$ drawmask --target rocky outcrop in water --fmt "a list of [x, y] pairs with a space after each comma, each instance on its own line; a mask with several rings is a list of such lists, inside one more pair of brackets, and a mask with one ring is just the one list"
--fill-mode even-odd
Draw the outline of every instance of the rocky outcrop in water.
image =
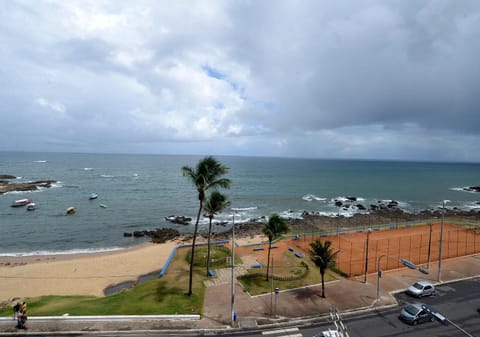
[[174, 239], [180, 236], [180, 234], [177, 230], [168, 228], [161, 228], [163, 229], [149, 230], [135, 231], [132, 233], [125, 232], [123, 237], [143, 237], [147, 236], [151, 238], [153, 243], [163, 243]]
[[[56, 180], [41, 180], [29, 182], [14, 182], [14, 183], [4, 180], [0, 180], [0, 195], [8, 192], [17, 191], [32, 191], [37, 190], [40, 188], [50, 188], [53, 184], [57, 182]], [[0, 179], [16, 179], [16, 176], [6, 175], [0, 175]]]
[[470, 192], [480, 192], [480, 186], [474, 186], [470, 187], [465, 187], [464, 190]]
[[165, 217], [165, 220], [176, 224], [188, 225], [192, 220], [192, 218], [190, 217], [182, 216], [178, 216], [173, 215]]

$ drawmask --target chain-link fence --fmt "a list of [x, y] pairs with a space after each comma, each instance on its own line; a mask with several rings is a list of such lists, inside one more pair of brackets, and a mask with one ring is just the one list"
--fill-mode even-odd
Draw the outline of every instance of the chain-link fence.
[[388, 270], [403, 267], [399, 259], [406, 259], [428, 270], [430, 262], [438, 261], [440, 242], [443, 241], [442, 259], [447, 259], [474, 254], [480, 252], [480, 229], [472, 228], [459, 228], [452, 225], [444, 224], [443, 236], [441, 240], [441, 224], [437, 223], [423, 226], [410, 226], [396, 230], [380, 230], [368, 232], [367, 231], [329, 235], [323, 235], [322, 240], [330, 240], [335, 249], [339, 250], [336, 260], [336, 267], [350, 277], [364, 274], [367, 267], [370, 274], [377, 271], [378, 258], [382, 255], [386, 254], [394, 258], [382, 260], [381, 270]]

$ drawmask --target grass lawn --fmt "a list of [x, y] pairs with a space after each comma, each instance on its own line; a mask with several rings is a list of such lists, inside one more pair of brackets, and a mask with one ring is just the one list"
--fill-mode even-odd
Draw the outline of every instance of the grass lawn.
[[[253, 277], [239, 277], [239, 281], [251, 296], [269, 293], [276, 287], [280, 288], [280, 290], [292, 289], [321, 283], [321, 276], [318, 267], [307, 257], [300, 259], [289, 252], [284, 252], [282, 255], [282, 261], [273, 267], [273, 275], [281, 277], [301, 275], [305, 273], [305, 267], [301, 265], [302, 260], [308, 266], [308, 270], [304, 276], [294, 280], [279, 280], [270, 278], [267, 282], [265, 276]], [[336, 278], [331, 274], [327, 272], [325, 275], [325, 282], [336, 280]], [[265, 267], [261, 269], [249, 269], [249, 273], [266, 273]]]

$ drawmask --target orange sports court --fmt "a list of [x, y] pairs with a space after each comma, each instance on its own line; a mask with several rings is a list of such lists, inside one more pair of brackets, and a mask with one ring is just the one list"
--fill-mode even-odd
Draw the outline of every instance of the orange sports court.
[[[292, 249], [304, 258], [309, 258], [310, 243], [319, 238], [322, 242], [327, 240], [331, 241], [333, 249], [339, 252], [336, 257], [336, 267], [349, 277], [363, 275], [368, 267], [368, 274], [377, 272], [378, 260], [381, 256], [381, 270], [388, 270], [406, 267], [399, 260], [404, 259], [412, 262], [418, 267], [428, 270], [431, 263], [438, 262], [441, 232], [441, 221], [430, 223], [412, 224], [378, 227], [368, 230], [363, 229], [324, 233], [309, 233], [283, 239], [272, 244], [271, 256], [275, 261], [275, 265], [281, 265], [283, 253]], [[479, 253], [480, 249], [480, 230], [475, 228], [459, 227], [452, 224], [444, 223], [442, 242], [442, 260]], [[260, 244], [238, 247], [237, 251], [247, 263], [255, 261], [266, 267], [268, 244], [265, 240]]]

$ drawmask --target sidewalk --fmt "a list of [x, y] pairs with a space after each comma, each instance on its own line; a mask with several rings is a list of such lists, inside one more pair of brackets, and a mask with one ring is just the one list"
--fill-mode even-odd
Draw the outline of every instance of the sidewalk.
[[[428, 275], [406, 268], [384, 272], [380, 281], [380, 297], [377, 302], [377, 273], [368, 275], [367, 283], [364, 283], [364, 276], [351, 279], [342, 278], [338, 276], [339, 280], [325, 284], [325, 298], [321, 298], [321, 285], [285, 291], [280, 291], [278, 295], [273, 294], [251, 297], [243, 291], [239, 284], [236, 285], [234, 310], [238, 316], [237, 326], [241, 328], [248, 328], [260, 326], [266, 324], [278, 324], [283, 322], [308, 319], [312, 320], [324, 317], [328, 320], [330, 308], [335, 306], [343, 316], [354, 311], [372, 309], [376, 307], [396, 305], [396, 299], [390, 294], [396, 292], [403, 291], [417, 280], [426, 279], [437, 285], [438, 269], [438, 262], [431, 262], [430, 271]], [[207, 287], [203, 318], [197, 326], [207, 328], [217, 328], [229, 326], [231, 322], [231, 283], [226, 283]], [[442, 261], [442, 283], [474, 277], [480, 275], [480, 254]]]
[[[352, 279], [341, 278], [337, 281], [327, 283], [325, 291], [326, 298], [321, 298], [321, 285], [285, 291], [280, 290], [278, 295], [272, 294], [250, 297], [237, 282], [235, 289], [235, 297], [234, 309], [238, 319], [234, 327], [243, 329], [256, 328], [273, 324], [277, 326], [316, 320], [329, 321], [329, 312], [331, 307], [336, 307], [343, 316], [353, 312], [387, 306], [396, 305], [395, 299], [390, 293], [403, 291], [416, 280], [425, 279], [437, 284], [438, 270], [438, 262], [432, 262], [429, 276], [407, 268], [384, 272], [380, 281], [380, 297], [377, 302], [377, 274], [369, 274], [366, 284], [363, 276]], [[176, 319], [158, 316], [140, 317], [122, 317], [114, 320], [107, 318], [85, 319], [81, 320], [62, 317], [43, 319], [32, 318], [27, 323], [28, 331], [16, 331], [13, 318], [0, 319], [0, 335], [16, 335], [73, 331], [82, 333], [115, 331], [123, 333], [153, 330], [157, 332], [164, 330], [171, 332], [189, 330], [189, 333], [208, 330], [212, 332], [231, 329], [231, 269], [217, 272], [215, 279], [207, 285], [204, 311], [201, 319], [196, 319], [194, 315]], [[480, 275], [480, 254], [442, 261], [442, 283], [450, 282]]]

